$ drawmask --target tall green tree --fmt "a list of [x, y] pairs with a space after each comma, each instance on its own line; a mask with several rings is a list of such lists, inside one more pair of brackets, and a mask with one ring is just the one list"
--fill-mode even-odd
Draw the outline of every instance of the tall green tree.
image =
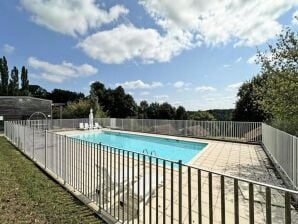
[[105, 104], [105, 108], [108, 112], [110, 117], [120, 118], [133, 117], [137, 114], [137, 105], [131, 95], [125, 93], [124, 89], [120, 86], [119, 86], [113, 90], [108, 89], [105, 93], [105, 99], [106, 103]]
[[147, 119], [148, 118], [148, 114], [147, 114], [149, 106], [147, 101], [146, 100], [142, 100], [144, 101], [141, 101], [139, 106], [138, 107], [138, 117], [143, 119]]
[[186, 120], [188, 118], [187, 113], [184, 107], [180, 106], [179, 106], [176, 111], [175, 118], [177, 120]]
[[266, 82], [266, 77], [262, 75], [262, 76], [259, 75], [254, 77], [249, 81], [245, 82], [239, 89], [237, 96], [238, 96], [238, 100], [237, 100], [235, 109], [233, 113], [233, 120], [236, 121], [248, 121], [261, 122], [267, 120], [270, 116], [270, 114], [265, 112], [261, 107], [260, 103], [258, 102], [263, 98], [262, 94], [258, 94], [258, 92], [262, 91]]
[[259, 62], [261, 65], [261, 70], [260, 74], [264, 77], [266, 77], [266, 81], [262, 90], [258, 92], [260, 99], [258, 101], [264, 111], [271, 114], [271, 122], [278, 127], [293, 134], [298, 135], [298, 34], [290, 29], [287, 29], [279, 35], [276, 45], [269, 45], [269, 51], [259, 55]]
[[93, 89], [94, 93], [97, 95], [99, 103], [102, 104], [103, 104], [105, 95], [106, 89], [103, 83], [98, 82], [100, 81], [96, 81], [92, 83], [90, 87], [90, 89]]
[[29, 85], [28, 74], [28, 70], [24, 67], [26, 66], [22, 66], [21, 73], [21, 94], [25, 96], [28, 96], [29, 94]]
[[3, 60], [4, 59], [0, 58], [0, 95], [2, 95], [2, 79], [1, 81], [2, 72]]
[[1, 94], [4, 95], [8, 95], [8, 86], [9, 76], [9, 72], [6, 58], [3, 55], [3, 58], [1, 60], [1, 65], [0, 69], [1, 77]]
[[19, 94], [19, 74], [18, 70], [14, 65], [14, 67], [11, 72], [11, 77], [9, 81], [9, 85], [8, 90], [9, 95], [16, 96], [20, 95]]
[[147, 112], [148, 118], [152, 119], [156, 119], [160, 118], [159, 113], [159, 107], [160, 107], [159, 103], [155, 102], [154, 102], [150, 104], [147, 110]]
[[162, 103], [159, 108], [158, 112], [159, 114], [158, 118], [161, 119], [174, 119], [175, 117], [176, 111], [175, 107], [171, 106], [169, 103], [165, 102], [166, 103]]
[[106, 115], [103, 111], [99, 104], [98, 100], [98, 96], [97, 96], [95, 91], [94, 86], [91, 85], [90, 92], [90, 106], [93, 110], [94, 116], [97, 118], [106, 117]]

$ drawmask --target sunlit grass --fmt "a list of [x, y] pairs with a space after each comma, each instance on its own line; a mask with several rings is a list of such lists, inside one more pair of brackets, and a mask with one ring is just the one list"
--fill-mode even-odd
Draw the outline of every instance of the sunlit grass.
[[26, 158], [1, 136], [0, 138], [0, 223], [101, 223], [100, 219], [90, 210], [78, 200], [47, 176], [30, 161]]

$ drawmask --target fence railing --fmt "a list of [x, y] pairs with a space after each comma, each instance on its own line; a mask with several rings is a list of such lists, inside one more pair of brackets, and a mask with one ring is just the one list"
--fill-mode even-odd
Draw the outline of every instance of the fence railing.
[[[93, 122], [98, 122], [101, 126], [116, 129], [128, 131], [150, 133], [167, 135], [180, 136], [193, 137], [217, 139], [245, 142], [260, 142], [262, 133], [261, 129], [262, 123], [258, 122], [244, 122], [222, 121], [205, 121], [183, 120], [168, 120], [146, 119], [130, 119], [108, 118], [95, 118]], [[65, 129], [78, 128], [80, 123], [88, 123], [88, 119], [57, 119], [55, 120], [27, 121], [36, 127], [44, 127], [50, 129]]]
[[298, 192], [220, 173], [184, 164], [180, 161], [172, 161], [145, 154], [94, 143], [69, 137], [45, 130], [37, 127], [45, 127], [42, 123], [37, 124], [24, 122], [5, 122], [5, 136], [20, 150], [35, 162], [41, 164], [47, 172], [53, 173], [76, 191], [82, 194], [98, 207], [98, 212], [107, 214], [116, 221], [123, 223], [242, 223], [272, 223], [272, 221], [280, 223], [295, 223], [297, 219], [297, 211], [292, 207], [293, 197], [298, 196]]
[[275, 164], [279, 166], [282, 170], [284, 174], [288, 176], [288, 178], [298, 190], [298, 138], [282, 131], [272, 127], [266, 124], [262, 124], [262, 143], [267, 152], [269, 152], [271, 159], [274, 160]]

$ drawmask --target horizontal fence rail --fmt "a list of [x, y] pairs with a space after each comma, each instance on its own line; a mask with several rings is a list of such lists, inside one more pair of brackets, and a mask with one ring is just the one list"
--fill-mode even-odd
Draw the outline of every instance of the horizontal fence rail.
[[[99, 214], [107, 214], [115, 221], [122, 223], [226, 223], [270, 223], [275, 222], [288, 224], [297, 222], [297, 212], [293, 206], [293, 198], [298, 196], [298, 191], [291, 190], [219, 173], [184, 164], [180, 161], [172, 161], [145, 154], [81, 140], [52, 132], [48, 130], [62, 124], [72, 129], [74, 121], [63, 123], [55, 123], [18, 121], [20, 122], [5, 122], [5, 136], [21, 151], [35, 162], [41, 165], [46, 172], [55, 174], [57, 179], [61, 179], [75, 191], [85, 196], [89, 201], [97, 206]], [[107, 127], [114, 121], [101, 119], [101, 125]]]
[[[108, 118], [95, 118], [93, 122], [97, 122], [100, 126], [115, 129], [127, 131], [149, 133], [167, 135], [191, 137], [203, 138], [218, 139], [245, 142], [261, 142], [262, 129], [262, 123], [258, 122], [244, 122], [222, 121], [205, 121], [183, 120], [168, 120], [146, 119], [130, 119]], [[78, 129], [80, 123], [89, 123], [89, 121], [86, 117], [85, 119], [61, 119], [49, 120], [27, 121], [31, 126], [35, 126], [36, 128], [51, 129]]]

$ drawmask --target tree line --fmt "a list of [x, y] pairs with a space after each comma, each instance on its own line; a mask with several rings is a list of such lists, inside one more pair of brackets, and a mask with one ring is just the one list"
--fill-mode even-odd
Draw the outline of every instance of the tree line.
[[264, 121], [278, 128], [295, 135], [298, 135], [298, 37], [297, 33], [288, 28], [287, 27], [278, 37], [277, 42], [273, 45], [269, 45], [267, 51], [262, 52], [258, 51], [256, 61], [261, 67], [259, 73], [250, 80], [246, 81], [240, 88], [238, 94], [238, 99], [233, 116], [233, 120], [246, 121]]
[[[51, 100], [55, 103], [65, 103], [66, 105], [63, 109], [63, 118], [79, 118], [88, 117], [91, 106], [92, 107], [96, 117], [132, 118], [149, 119], [170, 119], [183, 120], [187, 119], [198, 120], [230, 120], [231, 118], [232, 110], [220, 110], [198, 111], [186, 111], [184, 107], [182, 106], [175, 107], [167, 102], [161, 103], [156, 102], [150, 103], [144, 100], [137, 104], [132, 96], [126, 93], [123, 87], [119, 86], [115, 88], [106, 88], [104, 84], [98, 81], [91, 84], [89, 96], [79, 92], [60, 89], [54, 89], [50, 92], [38, 85], [29, 85], [28, 71], [23, 65], [21, 71], [21, 85], [19, 85], [19, 74], [18, 69], [14, 66], [9, 75], [9, 71], [6, 58], [4, 56], [0, 61], [1, 85], [1, 90], [0, 95], [5, 96], [29, 96]], [[60, 112], [58, 107], [53, 107], [53, 118], [59, 118]]]
[[1, 76], [0, 84], [0, 92], [2, 96], [7, 96], [11, 95], [12, 96], [25, 95], [25, 96], [29, 95], [29, 89], [28, 70], [24, 67], [26, 66], [22, 66], [21, 71], [20, 78], [21, 76], [21, 82], [20, 84], [19, 77], [19, 71], [17, 67], [15, 65], [13, 68], [10, 72], [7, 63], [5, 56], [3, 56], [0, 60], [0, 78]]
[[[9, 75], [9, 71], [6, 58], [4, 56], [0, 59], [1, 87], [0, 95], [5, 96], [29, 96], [51, 100], [55, 103], [65, 103], [66, 105], [63, 110], [63, 118], [71, 118], [88, 117], [89, 111], [92, 106], [96, 117], [134, 118], [153, 119], [174, 119], [181, 120], [185, 119], [204, 120], [213, 120], [220, 119], [219, 112], [215, 116], [207, 111], [186, 111], [184, 107], [180, 106], [176, 108], [167, 102], [161, 103], [154, 102], [149, 104], [147, 101], [141, 101], [139, 106], [131, 95], [126, 93], [123, 87], [119, 86], [113, 89], [111, 88], [106, 88], [104, 84], [98, 81], [91, 84], [90, 89], [90, 94], [86, 96], [83, 93], [60, 89], [54, 89], [50, 92], [38, 85], [29, 85], [28, 71], [23, 65], [21, 69], [21, 85], [19, 85], [19, 74], [18, 69], [14, 66]], [[53, 114], [54, 118], [59, 118], [59, 108], [53, 108]]]

